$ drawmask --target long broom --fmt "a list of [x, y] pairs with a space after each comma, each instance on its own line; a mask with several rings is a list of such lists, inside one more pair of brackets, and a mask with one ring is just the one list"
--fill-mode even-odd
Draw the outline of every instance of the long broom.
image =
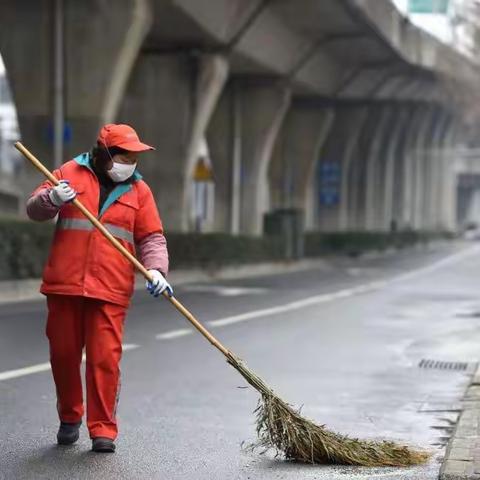
[[[260, 447], [264, 450], [273, 449], [277, 455], [283, 455], [285, 459], [314, 464], [326, 463], [375, 467], [382, 466], [408, 466], [424, 463], [430, 456], [427, 452], [413, 449], [387, 441], [372, 441], [355, 439], [329, 431], [324, 425], [320, 426], [301, 416], [300, 413], [280, 398], [236, 356], [219, 342], [176, 298], [164, 292], [164, 295], [181, 314], [215, 347], [226, 357], [228, 363], [236, 369], [250, 385], [254, 387], [261, 395], [255, 412], [256, 416], [258, 441], [253, 444], [253, 448]], [[120, 253], [126, 257], [147, 280], [152, 281], [151, 275], [141, 263], [126, 249], [111, 234], [98, 220], [78, 199], [74, 199], [73, 203], [110, 242]], [[56, 177], [19, 142], [15, 142], [15, 146], [54, 186], [59, 183]]]

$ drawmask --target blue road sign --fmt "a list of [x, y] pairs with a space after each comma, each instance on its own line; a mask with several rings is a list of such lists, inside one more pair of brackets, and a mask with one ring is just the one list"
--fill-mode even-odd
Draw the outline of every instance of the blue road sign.
[[319, 200], [321, 205], [328, 206], [337, 206], [340, 201], [341, 171], [341, 165], [337, 162], [324, 162], [326, 161], [320, 163], [318, 171]]

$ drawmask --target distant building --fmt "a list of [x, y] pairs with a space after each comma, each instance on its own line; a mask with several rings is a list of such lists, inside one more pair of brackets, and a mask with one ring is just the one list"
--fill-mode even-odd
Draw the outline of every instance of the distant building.
[[0, 171], [13, 174], [16, 172], [16, 165], [18, 165], [18, 156], [12, 147], [12, 143], [19, 139], [19, 133], [17, 117], [15, 106], [12, 100], [8, 83], [6, 76], [0, 74]]
[[20, 138], [16, 110], [12, 98], [5, 72], [2, 63], [0, 70], [0, 214], [14, 214], [15, 215], [19, 213], [20, 199], [17, 188], [15, 188], [14, 177], [18, 174], [21, 160], [20, 155], [13, 147], [13, 143]]

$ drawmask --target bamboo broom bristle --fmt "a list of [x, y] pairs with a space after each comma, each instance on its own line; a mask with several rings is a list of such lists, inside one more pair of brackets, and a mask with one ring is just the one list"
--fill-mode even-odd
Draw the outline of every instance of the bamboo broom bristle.
[[271, 449], [275, 451], [277, 455], [283, 455], [285, 459], [314, 464], [336, 464], [375, 467], [389, 466], [398, 467], [416, 465], [424, 463], [431, 457], [428, 452], [417, 450], [388, 441], [373, 441], [356, 439], [335, 433], [304, 418], [289, 405], [278, 397], [260, 378], [247, 368], [241, 360], [230, 354], [227, 361], [262, 395], [255, 411], [256, 415], [258, 441], [250, 447], [254, 449], [260, 447], [265, 451]]

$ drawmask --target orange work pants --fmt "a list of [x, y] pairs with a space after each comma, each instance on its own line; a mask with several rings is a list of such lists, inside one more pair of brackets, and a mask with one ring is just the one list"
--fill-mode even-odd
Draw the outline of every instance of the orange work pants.
[[57, 394], [57, 408], [60, 420], [69, 423], [81, 422], [84, 412], [81, 373], [82, 352], [84, 347], [86, 355], [87, 425], [91, 438], [100, 437], [115, 439], [118, 433], [116, 415], [116, 410], [120, 388], [120, 374], [119, 363], [121, 358], [123, 329], [126, 307], [87, 297], [47, 294], [48, 315], [46, 331], [50, 346], [50, 358]]

